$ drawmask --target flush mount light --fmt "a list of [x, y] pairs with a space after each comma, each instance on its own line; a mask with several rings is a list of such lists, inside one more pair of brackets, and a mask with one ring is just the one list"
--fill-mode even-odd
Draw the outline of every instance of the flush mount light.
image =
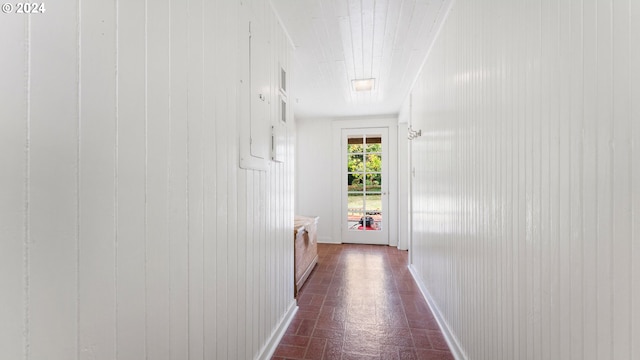
[[354, 90], [357, 91], [370, 91], [374, 88], [375, 80], [374, 78], [370, 78], [366, 79], [358, 79], [352, 80], [352, 85]]

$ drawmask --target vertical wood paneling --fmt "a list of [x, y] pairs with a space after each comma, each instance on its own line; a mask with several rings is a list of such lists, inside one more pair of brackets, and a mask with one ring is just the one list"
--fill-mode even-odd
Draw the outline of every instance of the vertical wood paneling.
[[147, 215], [146, 232], [147, 236], [146, 245], [146, 352], [149, 359], [169, 360], [171, 353], [171, 343], [170, 278], [171, 270], [170, 266], [169, 207], [169, 158], [171, 130], [170, 126], [171, 72], [171, 27], [167, 26], [171, 18], [171, 0], [154, 1], [153, 6], [147, 4], [146, 21], [146, 68], [147, 76], [146, 89], [147, 93], [146, 170], [146, 211]]
[[117, 164], [116, 201], [117, 207], [116, 228], [116, 309], [117, 359], [140, 359], [146, 356], [145, 342], [138, 337], [146, 338], [146, 298], [145, 294], [146, 270], [146, 205], [146, 109], [145, 32], [146, 28], [145, 15], [146, 10], [144, 2], [128, 5], [118, 2], [117, 11], [117, 42], [118, 46], [117, 73]]
[[116, 357], [116, 338], [115, 251], [114, 243], [115, 239], [116, 137], [116, 11], [114, 4], [81, 5], [80, 12], [80, 107], [79, 220], [79, 289], [80, 293], [78, 334], [81, 359], [112, 359]]
[[550, 344], [549, 354], [556, 354], [560, 352], [561, 343], [559, 322], [561, 313], [560, 302], [552, 295], [560, 293], [560, 280], [557, 274], [558, 264], [560, 263], [559, 254], [560, 243], [559, 230], [560, 225], [559, 208], [560, 189], [558, 185], [560, 169], [559, 156], [560, 147], [559, 134], [560, 115], [558, 110], [561, 104], [560, 93], [561, 89], [554, 85], [560, 73], [559, 65], [560, 53], [560, 39], [557, 34], [559, 33], [561, 19], [558, 15], [560, 5], [550, 1], [549, 6], [548, 19], [551, 32], [551, 40], [547, 43], [551, 54], [550, 63], [550, 111], [548, 115], [550, 122], [549, 136], [551, 140], [550, 146], [549, 169], [550, 173], [549, 180], [551, 188], [549, 202], [550, 222], [550, 250], [549, 267], [552, 273], [549, 299], [551, 306], [549, 311], [551, 320], [549, 328]]
[[[29, 59], [29, 129], [28, 222], [29, 226], [27, 242], [29, 263], [28, 306], [28, 334], [26, 351], [29, 358], [77, 358], [77, 293], [77, 248], [78, 210], [77, 177], [78, 165], [78, 52], [77, 3], [65, 2], [58, 5], [58, 12], [30, 19]], [[71, 17], [75, 21], [68, 21], [67, 16]], [[51, 38], [58, 39], [54, 44]]]
[[583, 288], [584, 282], [583, 264], [584, 260], [583, 247], [584, 243], [583, 222], [583, 151], [583, 126], [584, 110], [583, 96], [584, 83], [583, 78], [584, 74], [583, 69], [584, 65], [583, 56], [583, 18], [581, 1], [573, 1], [569, 10], [570, 14], [571, 33], [569, 45], [571, 49], [569, 60], [571, 68], [569, 78], [571, 83], [570, 92], [571, 105], [569, 110], [571, 114], [570, 127], [570, 159], [571, 169], [569, 174], [570, 190], [570, 206], [571, 240], [570, 250], [571, 254], [571, 288], [570, 299], [571, 305], [569, 306], [571, 326], [570, 332], [571, 346], [571, 359], [584, 359], [584, 349], [583, 316], [585, 309], [582, 299], [584, 292]]
[[412, 91], [412, 127], [423, 131], [423, 136], [412, 141], [412, 159], [416, 172], [413, 184], [412, 266], [453, 341], [459, 343], [458, 355], [471, 359], [624, 359], [637, 357], [638, 330], [635, 325], [640, 282], [636, 276], [638, 183], [637, 179], [638, 135], [637, 86], [640, 70], [636, 37], [638, 8], [631, 1], [563, 2], [541, 1], [512, 3], [457, 1]]
[[[633, 190], [631, 180], [632, 159], [631, 152], [631, 127], [632, 121], [639, 122], [640, 118], [632, 119], [630, 111], [630, 84], [629, 80], [630, 70], [630, 48], [640, 46], [629, 42], [630, 37], [629, 28], [630, 21], [638, 21], [629, 17], [630, 2], [626, 1], [613, 2], [613, 26], [612, 30], [613, 72], [612, 78], [613, 86], [613, 107], [612, 140], [613, 161], [612, 165], [613, 191], [611, 195], [613, 203], [613, 222], [612, 247], [614, 260], [612, 269], [613, 287], [613, 326], [612, 339], [614, 339], [613, 358], [620, 359], [631, 358], [631, 331], [630, 316], [633, 304], [631, 296], [632, 290], [630, 286], [632, 275], [631, 271], [632, 225], [631, 201]], [[640, 187], [640, 183], [635, 183], [636, 190]], [[637, 299], [634, 304], [638, 306], [639, 301]], [[640, 64], [634, 64], [635, 67], [640, 67]]]
[[[249, 186], [249, 181], [246, 176], [241, 178], [241, 182], [246, 188], [246, 197], [247, 215], [244, 222], [245, 228], [242, 230], [245, 232], [247, 240], [247, 253], [246, 262], [248, 277], [253, 280], [247, 282], [246, 289], [247, 299], [259, 299], [258, 279], [260, 275], [258, 264], [259, 260], [259, 245], [255, 239], [254, 233], [255, 229], [254, 212], [255, 207], [254, 205], [255, 197], [253, 187]], [[246, 306], [247, 322], [245, 326], [245, 333], [248, 340], [248, 353], [254, 354], [259, 350], [256, 345], [259, 344], [258, 334], [259, 330], [255, 323], [259, 316], [260, 312], [258, 306], [254, 307]]]
[[[598, 187], [597, 180], [597, 90], [597, 46], [596, 37], [597, 11], [595, 2], [584, 2], [584, 31], [583, 35], [584, 43], [584, 88], [582, 93], [584, 101], [584, 138], [582, 150], [583, 155], [583, 223], [584, 259], [584, 309], [595, 309], [597, 305], [597, 287], [595, 281], [597, 274], [597, 267], [588, 264], [595, 264], [597, 260], [597, 221], [598, 207], [596, 195]], [[583, 324], [584, 332], [584, 359], [596, 359], [597, 353], [597, 311], [584, 312], [584, 320]]]
[[[267, 171], [240, 170], [239, 165], [238, 79], [237, 50], [241, 9], [238, 2], [165, 1], [127, 5], [120, 1], [102, 4], [68, 1], [57, 4], [56, 11], [31, 17], [7, 16], [0, 42], [10, 53], [0, 87], [2, 188], [0, 208], [1, 264], [0, 355], [18, 359], [234, 359], [267, 358], [282, 324], [294, 310], [293, 287], [293, 115], [288, 113], [284, 162], [270, 164]], [[250, 5], [265, 18], [271, 32], [269, 51], [270, 105], [264, 119], [277, 122], [278, 63], [285, 64], [291, 80], [292, 47], [266, 0], [256, 0]]]
[[188, 152], [188, 125], [190, 117], [188, 110], [190, 86], [188, 81], [189, 67], [188, 56], [189, 33], [188, 28], [190, 23], [188, 8], [182, 1], [171, 1], [171, 40], [170, 61], [171, 71], [170, 84], [171, 88], [170, 103], [169, 174], [168, 204], [169, 208], [169, 265], [171, 273], [169, 286], [170, 290], [170, 315], [171, 326], [170, 355], [173, 360], [189, 358], [188, 346], [189, 333], [188, 304], [189, 286], [188, 277], [188, 249], [189, 245], [188, 228]]
[[[203, 160], [204, 213], [203, 230], [204, 234], [203, 255], [204, 259], [203, 294], [204, 298], [203, 321], [204, 341], [203, 352], [206, 359], [215, 358], [216, 354], [218, 334], [217, 311], [218, 298], [217, 285], [217, 261], [218, 245], [216, 241], [218, 204], [217, 199], [217, 173], [222, 170], [217, 168], [219, 135], [217, 129], [218, 123], [212, 119], [219, 119], [220, 100], [216, 100], [221, 92], [214, 82], [205, 80], [214, 78], [218, 75], [220, 58], [217, 56], [219, 49], [214, 42], [223, 22], [219, 14], [226, 12], [224, 8], [218, 9], [213, 2], [204, 1], [203, 6], [203, 13], [211, 15], [203, 17], [203, 144]], [[216, 141], [207, 141], [214, 138]]]
[[613, 290], [611, 285], [612, 251], [612, 201], [610, 195], [612, 191], [611, 164], [611, 131], [613, 106], [612, 101], [612, 82], [611, 75], [613, 70], [611, 40], [612, 15], [610, 1], [598, 1], [597, 14], [597, 26], [598, 92], [597, 96], [598, 106], [598, 114], [597, 167], [598, 177], [597, 182], [598, 226], [598, 256], [597, 263], [598, 273], [596, 281], [598, 292], [597, 296], [598, 332], [599, 343], [597, 349], [599, 358], [611, 358], [613, 354], [611, 338], [612, 330], [613, 304]]
[[[0, 139], [0, 193], [0, 212], [0, 280], [0, 347], [5, 357], [18, 359], [23, 356], [27, 339], [26, 316], [28, 310], [25, 306], [27, 299], [25, 290], [28, 285], [26, 249], [26, 215], [27, 205], [25, 201], [27, 195], [28, 117], [28, 46], [29, 36], [28, 19], [20, 16], [4, 17], [0, 34], [0, 46], [3, 50], [3, 65], [16, 70], [3, 72], [1, 82], [13, 86], [0, 86], [0, 108], [2, 112]], [[15, 31], [5, 31], [5, 29], [15, 29]]]
[[[229, 345], [227, 341], [229, 330], [227, 311], [229, 300], [229, 287], [228, 274], [229, 262], [228, 247], [230, 242], [221, 239], [229, 239], [227, 225], [227, 218], [229, 214], [228, 196], [229, 184], [226, 171], [234, 165], [229, 163], [229, 149], [232, 145], [230, 142], [231, 138], [223, 135], [232, 133], [233, 129], [225, 119], [233, 109], [228, 109], [229, 95], [229, 90], [223, 87], [216, 87], [214, 100], [215, 104], [216, 163], [216, 196], [215, 243], [216, 248], [214, 253], [216, 265], [215, 271], [216, 305], [216, 314], [215, 318], [216, 330], [215, 334], [216, 338], [213, 348], [215, 358], [228, 358], [228, 351]], [[229, 75], [221, 69], [227, 64], [221, 59], [215, 59], [215, 76], [222, 79], [224, 83], [229, 82]], [[216, 37], [228, 31], [229, 21], [222, 14], [217, 20], [220, 25], [217, 29]], [[226, 51], [230, 49], [227, 41], [223, 41], [220, 48], [216, 51]], [[237, 189], [242, 192], [242, 187]]]
[[189, 312], [188, 316], [189, 326], [189, 359], [204, 359], [204, 345], [205, 341], [204, 326], [204, 230], [204, 168], [203, 105], [204, 100], [203, 77], [204, 64], [203, 59], [203, 25], [204, 17], [202, 0], [196, 0], [187, 2], [190, 18], [188, 30], [189, 36], [188, 49], [188, 60], [189, 64], [188, 83], [190, 90], [188, 105], [189, 120], [188, 125], [188, 231], [189, 244], [188, 263]]
[[571, 57], [570, 34], [571, 28], [570, 3], [564, 2], [559, 5], [558, 15], [560, 25], [558, 35], [559, 39], [560, 55], [558, 66], [559, 70], [558, 76], [563, 76], [565, 80], [560, 83], [560, 89], [559, 93], [560, 99], [558, 127], [559, 137], [559, 147], [558, 160], [559, 164], [558, 183], [559, 190], [558, 207], [558, 218], [560, 219], [558, 229], [558, 240], [559, 244], [558, 255], [559, 262], [558, 267], [560, 289], [565, 292], [565, 296], [558, 297], [560, 312], [558, 325], [559, 327], [560, 357], [570, 359], [571, 355], [572, 342], [570, 331], [572, 325], [571, 318], [571, 278], [570, 274], [572, 261], [571, 248], [571, 221], [570, 204], [571, 186], [569, 174], [571, 167], [570, 129], [571, 115], [570, 111], [571, 91], [571, 78], [566, 74], [571, 74]]
[[[640, 183], [640, 120], [640, 74], [640, 68], [633, 65], [640, 62], [640, 42], [640, 21], [630, 21], [629, 31], [630, 57], [629, 63], [630, 67], [629, 72], [630, 95], [631, 141], [631, 182], [632, 186], [631, 207], [632, 219], [631, 266], [632, 265], [630, 286], [632, 291], [631, 296], [632, 302], [640, 298], [640, 189], [633, 185]], [[631, 358], [640, 357], [640, 344], [636, 339], [640, 338], [640, 309], [632, 304], [630, 317], [631, 327]], [[634, 19], [640, 18], [640, 4], [630, 1], [629, 18]]]
[[[253, 278], [252, 270], [254, 245], [250, 243], [248, 236], [252, 230], [251, 222], [248, 215], [245, 220], [243, 218], [238, 227], [238, 238], [242, 239], [246, 239], [240, 246], [238, 254], [243, 257], [244, 261], [239, 269], [239, 283], [243, 285], [238, 287], [238, 296], [239, 302], [243, 310], [239, 312], [238, 316], [239, 338], [250, 340], [251, 336], [254, 316], [254, 309], [247, 305], [249, 296], [255, 298], [255, 290], [253, 287], [253, 282], [248, 280]], [[240, 207], [244, 206], [247, 210], [247, 214], [251, 213], [253, 209], [249, 202], [249, 196], [250, 190], [247, 184], [247, 177], [242, 174], [238, 178], [238, 188], [243, 190], [238, 193], [238, 203]], [[247, 358], [248, 354], [254, 354], [257, 350], [253, 341], [244, 341], [244, 343], [239, 345], [239, 356], [243, 356]]]

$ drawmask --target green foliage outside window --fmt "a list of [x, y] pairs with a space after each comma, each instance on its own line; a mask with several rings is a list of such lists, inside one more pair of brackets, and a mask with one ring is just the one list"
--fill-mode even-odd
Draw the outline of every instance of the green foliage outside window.
[[[381, 191], [381, 181], [382, 161], [381, 156], [382, 148], [381, 144], [367, 144], [363, 146], [362, 144], [350, 144], [348, 149], [349, 155], [348, 154], [349, 191], [361, 191], [365, 190], [365, 185], [367, 191]], [[366, 178], [364, 173], [366, 168]]]

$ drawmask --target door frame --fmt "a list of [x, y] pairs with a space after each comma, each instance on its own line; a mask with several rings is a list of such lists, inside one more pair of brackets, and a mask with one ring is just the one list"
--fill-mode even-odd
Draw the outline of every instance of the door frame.
[[[389, 241], [388, 213], [389, 209], [388, 185], [389, 177], [389, 152], [388, 127], [377, 127], [373, 128], [365, 128], [343, 129], [341, 147], [342, 148], [341, 185], [341, 232], [342, 242], [361, 244], [365, 244], [388, 245]], [[348, 154], [347, 149], [348, 138], [355, 136], [363, 136], [377, 135], [381, 135], [382, 143], [382, 186], [380, 192], [381, 196], [382, 222], [382, 227], [378, 230], [351, 230], [347, 219], [348, 211], [347, 207], [348, 205], [347, 176], [348, 172], [346, 171]]]
[[387, 244], [390, 246], [397, 246], [398, 242], [398, 220], [399, 216], [398, 209], [398, 149], [397, 141], [398, 121], [397, 117], [371, 117], [367, 118], [355, 118], [335, 120], [332, 123], [332, 146], [333, 152], [332, 157], [333, 161], [331, 178], [332, 182], [333, 234], [333, 239], [337, 240], [342, 243], [342, 167], [342, 134], [343, 130], [366, 128], [387, 128], [388, 134], [388, 161], [387, 177], [388, 185], [387, 189], [388, 203], [388, 225], [388, 240]]

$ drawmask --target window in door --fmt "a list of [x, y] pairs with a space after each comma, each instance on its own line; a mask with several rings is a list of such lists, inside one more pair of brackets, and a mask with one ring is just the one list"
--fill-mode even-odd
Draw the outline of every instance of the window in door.
[[348, 136], [347, 141], [347, 212], [347, 227], [349, 231], [380, 231], [384, 228], [383, 197], [382, 171], [383, 167], [383, 147], [381, 135], [360, 135], [358, 136]]

